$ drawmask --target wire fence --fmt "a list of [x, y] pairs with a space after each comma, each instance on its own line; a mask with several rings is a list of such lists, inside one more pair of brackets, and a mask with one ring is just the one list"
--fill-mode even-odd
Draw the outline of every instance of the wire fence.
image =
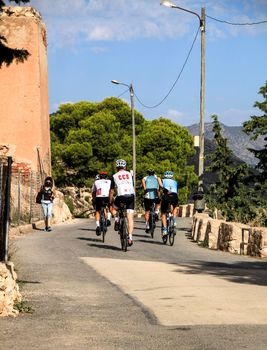
[[43, 174], [36, 172], [24, 170], [17, 168], [12, 168], [11, 185], [11, 203], [10, 222], [12, 227], [17, 226], [25, 224], [33, 223], [43, 218], [42, 210], [40, 204], [36, 204], [36, 196], [43, 182]]
[[[36, 196], [41, 187], [41, 186], [46, 175], [41, 170], [40, 172], [34, 171], [22, 164], [12, 164], [10, 175], [10, 190], [9, 197], [10, 204], [9, 219], [9, 223], [12, 227], [35, 222], [43, 218], [41, 206], [36, 203]], [[6, 204], [6, 194], [7, 172], [7, 158], [0, 158], [0, 228], [3, 222]]]

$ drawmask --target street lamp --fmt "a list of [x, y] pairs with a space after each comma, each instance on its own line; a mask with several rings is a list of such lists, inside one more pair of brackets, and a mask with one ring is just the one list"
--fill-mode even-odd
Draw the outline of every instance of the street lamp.
[[201, 33], [201, 75], [200, 98], [200, 115], [199, 138], [199, 154], [198, 175], [198, 192], [204, 192], [203, 186], [204, 164], [204, 109], [205, 87], [205, 8], [201, 8], [201, 18], [197, 13], [175, 5], [171, 1], [167, 0], [161, 0], [160, 4], [167, 7], [179, 9], [186, 12], [193, 14], [198, 17], [200, 25]]
[[133, 180], [134, 184], [135, 196], [136, 198], [136, 146], [135, 127], [135, 122], [134, 105], [134, 101], [133, 96], [134, 98], [134, 92], [132, 84], [129, 85], [116, 80], [114, 80], [110, 81], [114, 84], [121, 85], [128, 87], [130, 94], [131, 106], [132, 126], [132, 146], [133, 166]]

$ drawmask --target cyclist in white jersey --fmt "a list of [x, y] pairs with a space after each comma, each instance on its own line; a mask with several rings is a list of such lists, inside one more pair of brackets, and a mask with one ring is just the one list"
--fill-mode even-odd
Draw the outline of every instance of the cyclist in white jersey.
[[[96, 180], [93, 185], [92, 190], [93, 201], [95, 205], [95, 209], [96, 231], [96, 235], [100, 235], [101, 234], [100, 229], [100, 219], [101, 209], [102, 207], [106, 208], [109, 202], [109, 193], [111, 184], [111, 180], [107, 179], [107, 172], [100, 172], [98, 176], [96, 176]], [[107, 226], [110, 226], [110, 220], [111, 214], [107, 213], [107, 209], [105, 209], [105, 214], [106, 212], [107, 218]]]
[[[131, 246], [133, 243], [133, 237], [132, 237], [134, 225], [134, 219], [133, 221], [134, 213], [134, 208], [135, 196], [132, 176], [130, 172], [126, 170], [126, 161], [122, 159], [116, 160], [116, 166], [117, 172], [112, 176], [110, 192], [109, 193], [109, 203], [112, 203], [115, 187], [116, 189], [117, 195], [114, 201], [111, 211], [114, 217], [115, 216], [119, 207], [121, 202], [126, 204], [129, 235], [128, 244]], [[119, 218], [115, 217], [115, 221], [114, 230], [118, 232], [119, 224]]]

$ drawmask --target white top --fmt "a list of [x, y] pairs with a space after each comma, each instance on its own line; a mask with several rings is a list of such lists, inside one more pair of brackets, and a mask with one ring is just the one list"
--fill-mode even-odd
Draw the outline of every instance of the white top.
[[94, 192], [96, 193], [96, 197], [107, 197], [109, 196], [109, 192], [111, 184], [111, 180], [107, 179], [98, 179], [100, 180], [96, 180], [92, 188], [92, 192]]
[[111, 188], [114, 189], [115, 185], [117, 188], [117, 194], [118, 196], [129, 195], [133, 195], [134, 193], [133, 181], [131, 173], [125, 170], [121, 170], [119, 171], [113, 175], [112, 179]]

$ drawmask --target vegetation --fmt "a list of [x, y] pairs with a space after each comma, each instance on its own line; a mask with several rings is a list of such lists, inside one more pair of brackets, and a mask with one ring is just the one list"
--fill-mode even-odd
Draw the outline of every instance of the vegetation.
[[227, 140], [222, 135], [221, 130], [221, 126], [216, 115], [212, 115], [213, 121], [213, 126], [214, 140], [216, 144], [216, 148], [210, 158], [210, 165], [207, 170], [216, 174], [216, 182], [209, 187], [206, 198], [208, 206], [211, 210], [218, 209], [227, 220], [232, 221], [237, 221], [245, 223], [251, 223], [255, 225], [267, 226], [267, 129], [267, 83], [258, 91], [265, 99], [261, 102], [256, 102], [253, 106], [260, 109], [264, 114], [260, 116], [252, 116], [251, 119], [243, 124], [244, 130], [247, 134], [251, 135], [251, 139], [255, 140], [260, 136], [264, 136], [265, 144], [262, 149], [250, 149], [258, 160], [257, 168], [258, 172], [251, 172], [246, 164], [238, 164], [233, 162], [232, 153], [227, 144]]
[[26, 300], [22, 300], [17, 302], [14, 304], [14, 309], [18, 310], [21, 313], [33, 313], [34, 311], [34, 309], [30, 306], [29, 306], [27, 301]]
[[[23, 62], [27, 59], [30, 54], [27, 50], [21, 49], [12, 48], [8, 47], [8, 44], [6, 38], [2, 35], [0, 35], [0, 69], [3, 64], [6, 64], [6, 66], [9, 66], [15, 59], [16, 63]], [[21, 3], [27, 3], [31, 1], [29, 0], [9, 0], [10, 3], [14, 2], [19, 5]], [[6, 1], [0, 0], [0, 15], [3, 10], [3, 6], [6, 6]], [[12, 14], [12, 12], [9, 13]]]
[[256, 140], [259, 136], [264, 136], [265, 145], [264, 145], [263, 149], [256, 150], [254, 149], [249, 149], [255, 156], [259, 161], [257, 167], [260, 172], [258, 178], [261, 184], [265, 185], [266, 190], [267, 172], [267, 80], [265, 85], [260, 88], [259, 93], [263, 96], [264, 100], [261, 102], [255, 102], [254, 106], [264, 113], [260, 116], [251, 116], [251, 119], [243, 124], [243, 130], [249, 135], [250, 135], [252, 140]]
[[[111, 175], [115, 170], [115, 159], [122, 158], [127, 161], [128, 169], [132, 169], [132, 121], [131, 110], [128, 104], [117, 98], [111, 97], [97, 103], [83, 101], [78, 103], [61, 105], [56, 113], [51, 115], [51, 128], [53, 175], [58, 186], [74, 185], [79, 186], [90, 186], [98, 170], [107, 171]], [[174, 171], [180, 185], [180, 201], [186, 202], [192, 186], [196, 183], [197, 179], [192, 166], [187, 166], [187, 160], [194, 152], [192, 137], [186, 129], [164, 118], [148, 121], [137, 111], [135, 111], [136, 137], [137, 179], [137, 188], [148, 168], [154, 168], [157, 174], [162, 175], [164, 171], [168, 169]]]
[[267, 80], [264, 86], [261, 87], [259, 91], [263, 98], [263, 101], [260, 102], [256, 101], [254, 107], [258, 108], [263, 114], [259, 116], [251, 116], [251, 119], [243, 124], [244, 131], [249, 135], [250, 135], [252, 140], [255, 140], [261, 136], [263, 136], [265, 143], [263, 149], [249, 149], [255, 156], [258, 160], [258, 163], [256, 167], [259, 171], [259, 173], [255, 175], [253, 180], [255, 184], [254, 189], [254, 195], [257, 199], [259, 204], [258, 214], [259, 220], [259, 224], [267, 226]]

